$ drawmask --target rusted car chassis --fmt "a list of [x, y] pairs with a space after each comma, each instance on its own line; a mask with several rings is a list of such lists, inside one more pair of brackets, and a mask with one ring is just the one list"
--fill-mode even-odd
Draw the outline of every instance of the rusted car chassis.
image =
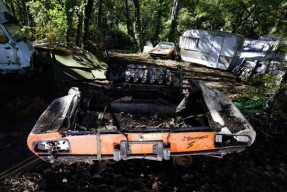
[[[200, 155], [209, 155], [221, 157], [228, 153], [235, 152], [240, 152], [253, 143], [256, 135], [255, 131], [231, 101], [219, 91], [194, 80], [190, 80], [187, 86], [183, 88], [178, 81], [181, 77], [177, 75], [172, 75], [173, 83], [167, 81], [170, 77], [165, 76], [159, 85], [157, 80], [151, 84], [148, 84], [151, 72], [147, 72], [147, 83], [129, 84], [125, 83], [103, 88], [85, 105], [80, 101], [80, 93], [78, 88], [71, 88], [68, 95], [54, 100], [40, 117], [30, 134], [28, 138], [28, 145], [31, 151], [44, 160], [52, 162], [59, 161], [92, 160], [99, 160], [110, 159], [118, 161], [132, 159], [168, 160], [173, 156]], [[134, 77], [129, 76], [129, 80]], [[151, 70], [146, 68], [144, 70]]]

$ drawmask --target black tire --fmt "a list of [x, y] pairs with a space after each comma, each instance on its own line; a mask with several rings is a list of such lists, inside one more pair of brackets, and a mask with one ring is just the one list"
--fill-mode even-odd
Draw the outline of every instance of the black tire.
[[169, 59], [174, 60], [175, 59], [175, 55], [176, 54], [172, 53], [169, 58]]
[[192, 165], [193, 161], [192, 156], [173, 156], [172, 159], [174, 166], [177, 167], [189, 168]]

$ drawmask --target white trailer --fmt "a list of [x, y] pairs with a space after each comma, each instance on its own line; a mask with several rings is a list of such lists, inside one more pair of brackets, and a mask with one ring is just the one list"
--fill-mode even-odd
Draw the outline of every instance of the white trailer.
[[183, 61], [184, 60], [190, 62], [204, 65], [209, 67], [222, 69], [225, 70], [232, 70], [236, 65], [239, 57], [241, 53], [242, 46], [245, 38], [240, 35], [234, 34], [227, 32], [217, 31], [213, 31], [194, 29], [188, 29], [190, 30], [185, 30], [180, 38], [179, 44], [181, 57]]

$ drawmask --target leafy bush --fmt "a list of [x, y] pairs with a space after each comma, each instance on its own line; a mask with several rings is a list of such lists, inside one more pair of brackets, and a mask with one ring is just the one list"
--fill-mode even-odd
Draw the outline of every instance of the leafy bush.
[[35, 23], [35, 27], [30, 28], [26, 28], [30, 33], [29, 35], [33, 37], [37, 40], [42, 40], [44, 39], [51, 45], [55, 44], [55, 42], [64, 42], [65, 40], [65, 35], [67, 28], [67, 22], [64, 7], [60, 4], [56, 2], [52, 1], [50, 3], [38, 1], [32, 1], [34, 0], [27, 2], [27, 6], [29, 6], [30, 12]]

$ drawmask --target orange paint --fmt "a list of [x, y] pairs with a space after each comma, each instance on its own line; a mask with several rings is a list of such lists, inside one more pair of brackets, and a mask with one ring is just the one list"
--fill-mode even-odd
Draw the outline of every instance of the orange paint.
[[[186, 132], [182, 133], [171, 133], [169, 139], [170, 149], [171, 153], [187, 152], [198, 151], [213, 150], [218, 148], [214, 148], [214, 142], [215, 132]], [[61, 137], [61, 133], [55, 133], [38, 134], [30, 133], [28, 140], [28, 145], [31, 151], [35, 153], [33, 150], [33, 142], [48, 140], [67, 139], [70, 144], [71, 152], [65, 154], [74, 155], [97, 155], [97, 135], [83, 135], [73, 136]], [[116, 145], [119, 145], [121, 141], [126, 141], [126, 139], [123, 135], [119, 134], [100, 134], [101, 144], [101, 155], [113, 155], [113, 151]], [[128, 135], [129, 141], [163, 141], [164, 146], [166, 144], [169, 133], [129, 133]], [[153, 152], [153, 144], [130, 144], [131, 148], [132, 154], [148, 154]]]

